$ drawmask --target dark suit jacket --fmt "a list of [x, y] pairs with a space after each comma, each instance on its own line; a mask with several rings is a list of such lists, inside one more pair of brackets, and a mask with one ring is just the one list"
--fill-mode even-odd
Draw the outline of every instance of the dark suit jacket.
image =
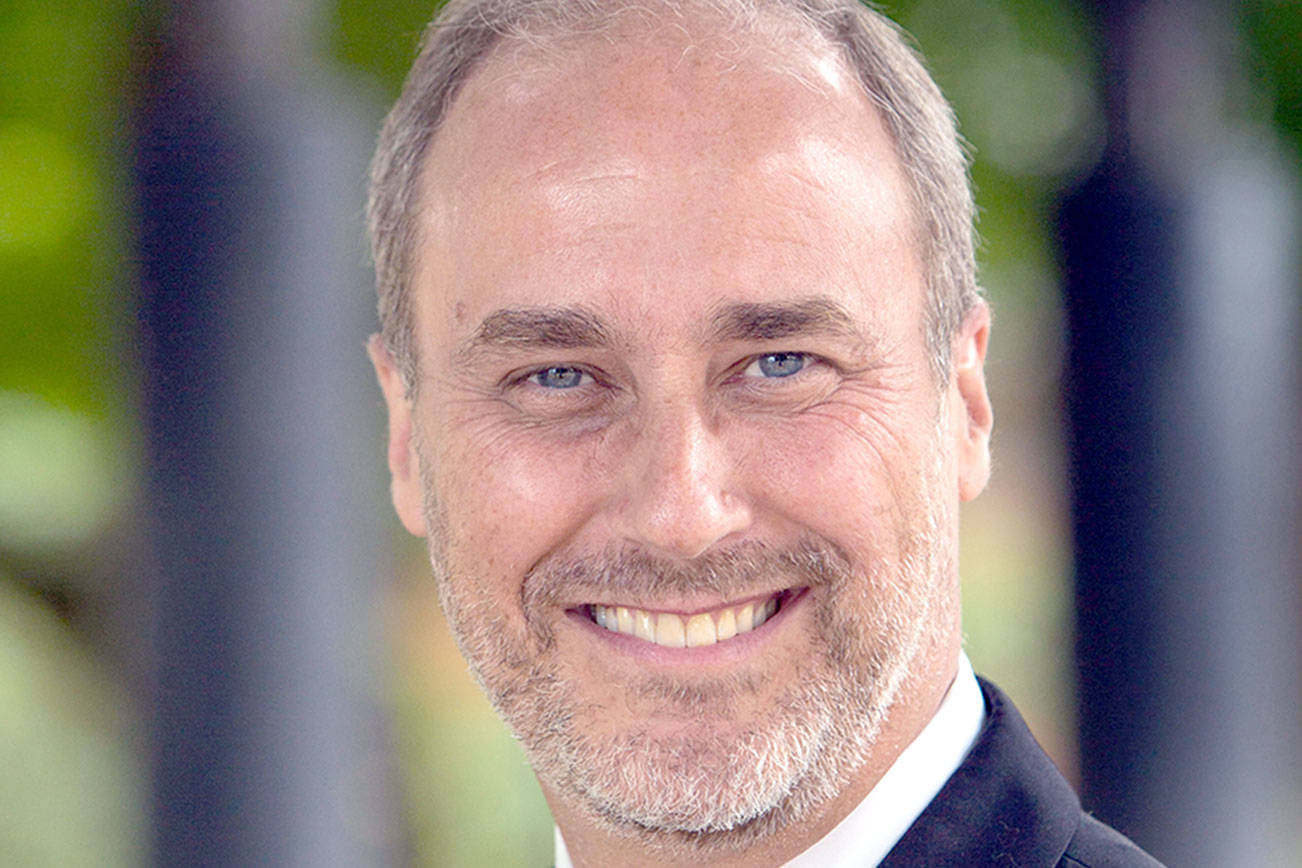
[[1153, 868], [1161, 865], [1120, 834], [1082, 811], [1078, 797], [1039, 746], [1009, 699], [990, 683], [980, 680], [987, 711], [986, 723], [964, 762], [881, 864], [881, 868], [980, 868], [984, 866], [1024, 866], [1028, 868]]

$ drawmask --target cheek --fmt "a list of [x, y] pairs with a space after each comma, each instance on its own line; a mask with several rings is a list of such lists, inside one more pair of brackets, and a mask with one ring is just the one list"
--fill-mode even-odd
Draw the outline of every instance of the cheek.
[[583, 520], [594, 495], [590, 460], [584, 445], [538, 436], [537, 432], [511, 432], [455, 425], [449, 427], [455, 433], [443, 441], [434, 470], [439, 502], [447, 517], [449, 526], [448, 555], [456, 572], [487, 576], [506, 584], [517, 584], [530, 568], [570, 537]]
[[886, 425], [865, 422], [864, 414], [843, 410], [824, 413], [814, 412], [772, 430], [753, 432], [751, 485], [766, 508], [842, 547], [856, 561], [896, 553], [901, 541], [897, 537], [910, 520], [911, 505], [917, 498], [914, 468], [922, 459], [910, 442], [892, 434]]
[[876, 480], [874, 463], [859, 445], [825, 426], [802, 425], [780, 437], [764, 436], [757, 438], [759, 459], [754, 484], [768, 507], [842, 546], [859, 547], [873, 520], [883, 507], [880, 481]]

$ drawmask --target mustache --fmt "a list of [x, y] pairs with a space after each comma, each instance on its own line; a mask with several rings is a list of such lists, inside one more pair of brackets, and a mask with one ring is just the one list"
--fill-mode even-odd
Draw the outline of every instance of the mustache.
[[559, 605], [597, 593], [667, 595], [705, 592], [723, 597], [741, 597], [760, 589], [844, 584], [852, 574], [850, 560], [836, 544], [817, 538], [805, 538], [790, 546], [777, 547], [758, 541], [744, 542], [685, 561], [667, 559], [633, 546], [613, 548], [589, 555], [544, 559], [527, 573], [521, 588], [525, 613], [538, 612], [540, 607]]

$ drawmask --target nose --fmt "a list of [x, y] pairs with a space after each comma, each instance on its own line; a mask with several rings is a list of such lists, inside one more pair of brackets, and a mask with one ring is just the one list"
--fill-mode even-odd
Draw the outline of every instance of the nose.
[[681, 559], [694, 559], [725, 538], [745, 531], [751, 523], [750, 507], [731, 485], [739, 477], [738, 456], [730, 454], [725, 442], [709, 425], [698, 408], [666, 404], [648, 413], [626, 465], [623, 488], [615, 514], [616, 529], [626, 540], [663, 556]]

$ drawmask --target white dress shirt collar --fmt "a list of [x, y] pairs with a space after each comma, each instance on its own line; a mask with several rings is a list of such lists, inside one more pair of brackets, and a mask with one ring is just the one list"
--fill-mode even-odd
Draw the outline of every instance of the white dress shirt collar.
[[956, 771], [976, 740], [984, 723], [985, 709], [980, 689], [966, 654], [961, 652], [957, 675], [932, 719], [898, 757], [861, 803], [824, 837], [788, 863], [784, 868], [872, 868], [880, 863]]

